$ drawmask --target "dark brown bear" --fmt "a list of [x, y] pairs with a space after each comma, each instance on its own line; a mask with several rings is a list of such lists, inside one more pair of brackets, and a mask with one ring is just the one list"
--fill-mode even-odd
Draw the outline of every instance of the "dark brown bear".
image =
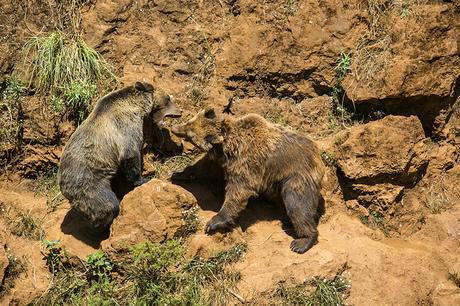
[[187, 140], [203, 151], [219, 152], [217, 157], [223, 167], [226, 182], [224, 203], [220, 211], [207, 224], [205, 229], [207, 233], [233, 226], [235, 219], [246, 206], [249, 198], [263, 195], [272, 200], [282, 199], [289, 217], [295, 229], [297, 237], [291, 244], [291, 250], [302, 254], [312, 247], [317, 241], [317, 210], [321, 197], [320, 192], [322, 179], [325, 171], [317, 145], [312, 140], [269, 122], [259, 115], [251, 114], [238, 118], [224, 115], [218, 118], [212, 107], [200, 112], [193, 118], [184, 124], [175, 126], [171, 129], [174, 134]]
[[180, 109], [171, 101], [170, 97], [159, 90], [154, 89], [151, 84], [136, 81], [135, 85], [110, 93], [99, 100], [88, 117], [75, 131], [66, 145], [62, 154], [58, 174], [58, 181], [62, 193], [69, 201], [73, 209], [87, 220], [90, 229], [95, 234], [100, 234], [106, 231], [119, 212], [119, 199], [123, 194], [144, 182], [141, 175], [142, 167], [143, 128], [148, 120], [158, 124], [167, 116], [176, 117], [181, 115]]

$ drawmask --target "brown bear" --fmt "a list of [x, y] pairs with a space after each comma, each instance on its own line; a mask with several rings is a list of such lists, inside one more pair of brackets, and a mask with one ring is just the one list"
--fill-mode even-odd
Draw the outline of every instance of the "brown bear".
[[148, 121], [152, 121], [156, 124], [161, 124], [165, 117], [177, 117], [181, 115], [181, 111], [171, 100], [170, 96], [155, 88], [150, 84], [142, 82], [136, 82], [135, 84], [113, 92], [101, 98], [87, 118], [76, 130], [70, 138], [63, 151], [58, 172], [58, 182], [62, 193], [69, 201], [74, 210], [85, 218], [92, 233], [101, 234], [107, 231], [110, 225], [119, 212], [119, 199], [124, 194], [144, 182], [141, 174], [142, 170], [142, 149], [144, 141], [144, 127]]
[[225, 200], [221, 209], [207, 224], [204, 230], [208, 233], [234, 226], [234, 220], [246, 206], [248, 201], [252, 197], [263, 196], [273, 200], [282, 199], [287, 213], [295, 229], [297, 236], [291, 244], [291, 250], [302, 254], [312, 247], [317, 241], [318, 206], [321, 198], [320, 189], [325, 170], [317, 145], [310, 139], [277, 125], [273, 124], [256, 114], [249, 114], [240, 118], [236, 118], [228, 115], [216, 116], [214, 109], [209, 108], [200, 112], [193, 118], [184, 124], [173, 126], [171, 130], [174, 134], [189, 141], [203, 151], [212, 152], [223, 167], [226, 182], [225, 191]]

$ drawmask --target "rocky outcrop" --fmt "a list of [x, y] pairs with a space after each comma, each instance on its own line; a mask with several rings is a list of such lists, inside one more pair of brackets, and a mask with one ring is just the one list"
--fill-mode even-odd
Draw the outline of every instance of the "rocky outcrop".
[[119, 249], [145, 241], [160, 242], [172, 238], [176, 232], [183, 224], [183, 213], [198, 203], [192, 194], [179, 186], [166, 182], [154, 179], [128, 193], [122, 200], [120, 213], [112, 225], [110, 238], [103, 242], [103, 248], [110, 248]]
[[354, 127], [337, 135], [335, 140], [337, 164], [345, 197], [349, 199], [356, 199], [362, 204], [378, 210], [387, 210], [401, 198], [405, 186], [411, 186], [419, 180], [425, 171], [428, 162], [426, 152], [427, 148], [424, 142], [425, 136], [420, 122], [416, 117], [388, 116], [383, 119], [362, 125]]

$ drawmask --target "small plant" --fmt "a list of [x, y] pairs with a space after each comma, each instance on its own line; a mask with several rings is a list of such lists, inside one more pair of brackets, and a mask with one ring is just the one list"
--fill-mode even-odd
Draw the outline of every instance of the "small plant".
[[214, 49], [211, 45], [205, 33], [201, 28], [197, 21], [191, 16], [191, 20], [195, 23], [198, 28], [202, 38], [201, 42], [202, 50], [198, 57], [200, 61], [200, 64], [198, 70], [192, 77], [192, 81], [190, 85], [188, 90], [187, 95], [193, 103], [194, 106], [201, 106], [203, 100], [206, 98], [205, 89], [212, 77], [215, 71], [216, 65], [216, 55], [220, 50], [220, 46]]
[[333, 154], [325, 151], [322, 151], [321, 153], [321, 157], [324, 164], [328, 167], [333, 167], [335, 166], [337, 161]]
[[26, 89], [19, 78], [15, 76], [11, 76], [6, 78], [3, 82], [0, 82], [0, 88], [3, 88], [0, 93], [0, 123], [1, 121], [0, 130], [0, 152], [10, 148], [14, 148], [18, 149], [21, 143], [23, 126], [23, 114], [21, 101], [21, 97], [26, 94]]
[[5, 100], [18, 100], [21, 96], [25, 95], [27, 89], [23, 84], [21, 80], [16, 76], [11, 76], [6, 78], [4, 82], [4, 89], [2, 92], [2, 99]]
[[292, 15], [297, 11], [299, 3], [298, 2], [300, 1], [296, 0], [285, 0], [283, 5], [283, 9], [286, 16], [288, 16]]
[[113, 265], [108, 258], [107, 258], [105, 253], [99, 250], [99, 251], [89, 255], [87, 259], [87, 262], [90, 274], [89, 277], [92, 279], [101, 279], [105, 277], [108, 277], [113, 268]]
[[64, 251], [60, 245], [60, 241], [58, 240], [51, 241], [47, 240], [43, 240], [43, 244], [45, 248], [44, 252], [42, 252], [43, 255], [48, 267], [49, 267], [51, 274], [56, 275], [60, 271], [62, 271], [63, 267], [63, 260], [66, 255]]
[[195, 233], [198, 229], [200, 223], [199, 218], [197, 212], [199, 207], [195, 206], [185, 211], [183, 211], [183, 224], [176, 232], [174, 236], [177, 238], [186, 238]]
[[338, 59], [337, 58], [335, 69], [339, 83], [340, 83], [351, 70], [351, 57], [350, 53], [341, 52]]
[[409, 16], [410, 14], [410, 10], [407, 4], [403, 4], [400, 9], [400, 14], [401, 18], [405, 18]]
[[267, 111], [264, 116], [265, 118], [266, 119], [274, 123], [282, 126], [286, 126], [287, 124], [286, 120], [283, 115], [282, 112], [282, 111], [278, 106], [274, 105], [267, 110]]
[[66, 88], [64, 92], [64, 96], [66, 107], [73, 111], [73, 117], [77, 118], [77, 122], [82, 122], [87, 115], [92, 97], [96, 94], [97, 87], [93, 84], [73, 82]]
[[376, 228], [380, 230], [384, 233], [384, 235], [388, 237], [392, 231], [395, 231], [396, 229], [394, 226], [390, 225], [381, 213], [377, 211], [371, 210], [369, 210], [369, 214], [368, 216], [360, 215], [359, 218], [362, 223], [369, 226], [373, 228]]
[[2, 206], [2, 216], [4, 219], [8, 230], [13, 234], [17, 236], [35, 240], [40, 240], [44, 235], [44, 231], [41, 227], [41, 222], [34, 218], [32, 214], [29, 212], [26, 213], [20, 210], [13, 207], [6, 208]]

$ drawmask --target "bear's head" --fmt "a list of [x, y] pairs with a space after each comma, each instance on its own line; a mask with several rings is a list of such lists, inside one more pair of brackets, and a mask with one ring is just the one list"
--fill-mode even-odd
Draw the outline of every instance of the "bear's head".
[[214, 144], [220, 144], [224, 140], [221, 129], [221, 120], [217, 117], [213, 108], [208, 108], [198, 113], [191, 119], [185, 123], [173, 126], [171, 132], [177, 136], [185, 139], [203, 151], [208, 151], [212, 149]]
[[134, 89], [138, 92], [144, 95], [151, 106], [150, 115], [152, 119], [154, 124], [162, 125], [164, 118], [169, 117], [175, 118], [180, 117], [182, 113], [180, 108], [172, 101], [172, 96], [168, 95], [161, 90], [154, 88], [151, 84], [141, 81], [137, 81], [134, 86]]

